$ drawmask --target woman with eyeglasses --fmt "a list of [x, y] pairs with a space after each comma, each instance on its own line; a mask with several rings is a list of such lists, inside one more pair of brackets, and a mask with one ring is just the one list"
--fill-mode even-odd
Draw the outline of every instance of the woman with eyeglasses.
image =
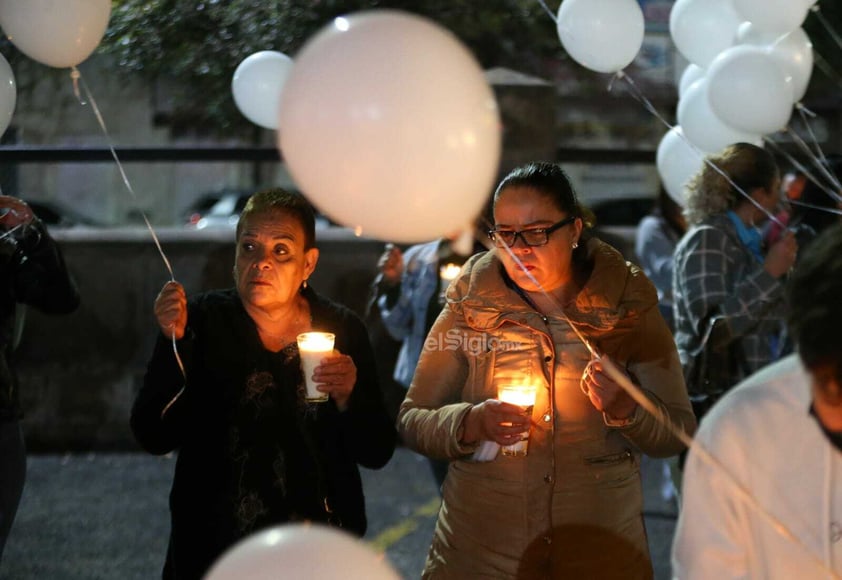
[[[534, 163], [513, 170], [498, 186], [494, 196], [494, 226], [489, 235], [497, 247], [470, 259], [447, 291], [447, 304], [430, 332], [397, 422], [405, 444], [421, 453], [450, 461], [437, 524], [424, 573], [425, 578], [505, 577], [510, 578], [651, 578], [653, 574], [643, 522], [639, 453], [662, 457], [678, 454], [684, 447], [671, 430], [645, 410], [604, 372], [604, 359], [609, 359], [674, 426], [690, 434], [696, 428], [672, 336], [657, 307], [657, 292], [639, 268], [627, 263], [617, 250], [588, 234], [582, 211], [566, 173], [554, 163]], [[496, 400], [499, 386], [523, 383], [537, 388], [534, 406], [526, 408]], [[528, 435], [525, 457], [498, 453], [498, 447], [518, 443]]]

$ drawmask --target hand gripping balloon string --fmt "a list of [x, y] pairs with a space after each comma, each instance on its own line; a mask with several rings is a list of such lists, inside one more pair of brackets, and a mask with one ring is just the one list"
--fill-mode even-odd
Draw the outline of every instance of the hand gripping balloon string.
[[716, 473], [724, 478], [733, 488], [738, 496], [779, 534], [786, 539], [801, 548], [821, 567], [837, 578], [839, 577], [822, 559], [814, 555], [805, 544], [780, 520], [767, 511], [757, 500], [746, 486], [740, 483], [730, 471], [700, 443], [678, 426], [657, 406], [622, 372], [618, 369], [612, 360], [601, 356], [567, 316], [559, 302], [547, 292], [527, 269], [508, 246], [503, 244], [502, 248], [540, 290], [544, 296], [558, 308], [558, 312], [571, 328], [591, 354], [594, 359], [600, 361], [604, 372], [627, 392], [632, 399], [669, 431], [675, 437], [691, 450]]
[[[77, 67], [73, 66], [71, 72], [75, 94], [83, 106], [89, 102], [106, 139], [111, 153], [119, 170], [124, 185], [135, 201], [137, 201], [137, 196], [132, 186], [116, 152], [105, 122], [93, 96], [88, 88]], [[159, 239], [146, 214], [143, 210], [139, 210], [170, 276], [170, 281], [175, 281], [173, 270], [170, 262], [163, 250]], [[173, 351], [182, 374], [186, 380], [185, 370], [176, 346], [175, 334], [173, 332], [172, 337]], [[79, 90], [80, 85], [84, 92], [87, 102], [82, 99]], [[181, 393], [181, 392], [165, 407], [163, 414]]]

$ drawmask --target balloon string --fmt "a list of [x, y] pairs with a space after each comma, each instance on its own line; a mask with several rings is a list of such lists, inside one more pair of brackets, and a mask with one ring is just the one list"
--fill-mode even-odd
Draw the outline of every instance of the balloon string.
[[835, 208], [831, 207], [821, 206], [818, 205], [800, 201], [801, 200], [788, 200], [788, 203], [794, 205], [808, 208], [833, 214], [842, 216], [842, 209]]
[[836, 199], [838, 195], [819, 180], [812, 172], [789, 153], [778, 146], [777, 143], [770, 139], [764, 139], [765, 143], [775, 150], [778, 154], [787, 159], [790, 164], [811, 181], [819, 187], [832, 198]]
[[[787, 129], [787, 131], [797, 145], [813, 162], [814, 167], [816, 167], [824, 178], [831, 183], [830, 187], [822, 183], [802, 165], [795, 162], [794, 165], [803, 171], [805, 175], [833, 199], [838, 202], [842, 202], [842, 196], [837, 192], [840, 188], [839, 183], [835, 176], [831, 173], [827, 167], [817, 160], [808, 146], [794, 131]], [[772, 141], [764, 138], [764, 141], [770, 142]], [[835, 187], [835, 192], [831, 187]]]
[[555, 13], [551, 10], [549, 8], [544, 1], [545, 0], [538, 0], [538, 2], [545, 11], [556, 24], [557, 24], [557, 19]]
[[[727, 181], [733, 189], [766, 215], [768, 219], [776, 224], [786, 230], [786, 226], [773, 213], [763, 206], [746, 192], [732, 180], [730, 176], [720, 168], [711, 160], [682, 133], [677, 133], [685, 143], [698, 157], [702, 162], [715, 171]], [[669, 129], [674, 128], [655, 108], [638, 87], [631, 77], [622, 71], [618, 71], [609, 85], [609, 91], [612, 90], [613, 82], [618, 79], [623, 80], [628, 84], [632, 96], [637, 100]]]
[[[135, 201], [138, 199], [114, 147], [104, 119], [85, 81], [77, 67], [73, 66], [71, 70], [71, 75], [74, 93], [82, 106], [89, 102], [108, 144], [112, 156], [116, 163], [124, 185]], [[142, 209], [138, 208], [143, 219], [170, 276], [170, 280], [175, 282], [172, 266], [163, 249], [159, 239], [146, 214]], [[186, 380], [186, 375], [184, 367], [176, 346], [175, 334], [173, 333], [172, 338], [173, 351], [179, 367]], [[184, 387], [165, 408], [164, 413], [183, 391]], [[81, 99], [80, 86], [84, 92], [86, 100]]]
[[824, 58], [820, 53], [814, 51], [815, 64], [827, 77], [841, 87], [842, 87], [842, 77]]
[[[827, 164], [827, 160], [822, 151], [806, 117], [802, 117], [803, 121], [807, 127], [810, 135], [813, 140], [815, 147], [818, 152], [818, 156], [822, 162], [820, 162], [812, 156], [813, 163], [836, 191], [829, 192], [831, 196], [837, 201], [842, 201], [837, 192], [842, 186], [836, 176], [830, 170]], [[791, 136], [801, 149], [809, 153], [810, 149], [797, 133], [788, 129]]]
[[[78, 87], [80, 83], [88, 102], [90, 102], [93, 111], [106, 138], [111, 153], [116, 163], [124, 184], [131, 195], [137, 201], [137, 196], [126, 174], [117, 154], [103, 118], [94, 98], [88, 88], [78, 69], [74, 66], [72, 68], [71, 77], [74, 83], [74, 90], [79, 97]], [[159, 240], [146, 214], [143, 210], [139, 210], [169, 273], [171, 281], [175, 281], [173, 271], [169, 260], [163, 250]], [[80, 104], [84, 105], [87, 103], [80, 99]]]
[[825, 29], [828, 34], [834, 41], [841, 50], [842, 48], [842, 38], [834, 29], [830, 23], [822, 13], [817, 3], [810, 9]]

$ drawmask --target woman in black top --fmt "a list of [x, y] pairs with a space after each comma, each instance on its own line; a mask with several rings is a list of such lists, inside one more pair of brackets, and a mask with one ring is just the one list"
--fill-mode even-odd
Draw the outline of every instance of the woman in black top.
[[26, 308], [31, 307], [43, 313], [53, 315], [69, 314], [78, 308], [80, 301], [78, 289], [66, 265], [60, 248], [28, 205], [15, 197], [0, 195], [0, 552], [1, 556], [14, 519], [25, 482], [26, 468], [26, 453], [24, 436], [21, 424], [22, 410], [20, 404], [18, 378], [15, 371], [14, 354], [22, 328]]
[[[237, 288], [206, 292], [187, 300], [182, 285], [167, 282], [155, 302], [155, 312], [161, 332], [132, 412], [132, 428], [137, 439], [148, 452], [159, 454], [179, 450], [170, 501], [172, 529], [163, 578], [200, 578], [227, 547], [254, 531], [283, 523], [309, 520], [338, 526], [361, 536], [366, 528], [364, 501], [358, 465], [376, 469], [386, 464], [393, 453], [396, 433], [382, 403], [373, 354], [364, 325], [354, 312], [317, 294], [306, 284], [317, 263], [313, 210], [302, 196], [277, 189], [255, 193], [243, 211], [238, 227], [234, 275]], [[324, 404], [306, 403], [296, 336], [310, 329], [335, 333], [335, 350], [314, 372], [314, 379], [331, 398]], [[172, 335], [184, 368], [183, 373], [173, 350]]]

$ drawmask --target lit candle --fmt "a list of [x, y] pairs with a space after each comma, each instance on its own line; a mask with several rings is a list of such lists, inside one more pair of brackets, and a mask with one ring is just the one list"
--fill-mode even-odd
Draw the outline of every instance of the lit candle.
[[449, 283], [457, 277], [461, 271], [461, 266], [454, 263], [448, 263], [440, 267], [439, 273], [440, 277], [440, 283], [439, 302], [442, 306], [446, 301], [446, 291]]
[[305, 399], [309, 402], [327, 402], [328, 394], [320, 391], [316, 388], [316, 384], [312, 380], [314, 369], [319, 365], [321, 360], [333, 351], [335, 338], [334, 333], [318, 332], [308, 332], [297, 335], [297, 341], [306, 388]]
[[457, 264], [452, 263], [448, 263], [440, 267], [440, 277], [442, 281], [448, 283], [454, 279], [458, 276], [461, 270], [461, 266]]
[[[498, 387], [498, 400], [513, 404], [522, 408], [527, 415], [531, 417], [535, 402], [537, 389], [535, 385], [502, 385]], [[523, 456], [527, 455], [529, 431], [523, 433], [522, 440], [507, 446], [502, 446], [501, 451], [504, 456]]]

